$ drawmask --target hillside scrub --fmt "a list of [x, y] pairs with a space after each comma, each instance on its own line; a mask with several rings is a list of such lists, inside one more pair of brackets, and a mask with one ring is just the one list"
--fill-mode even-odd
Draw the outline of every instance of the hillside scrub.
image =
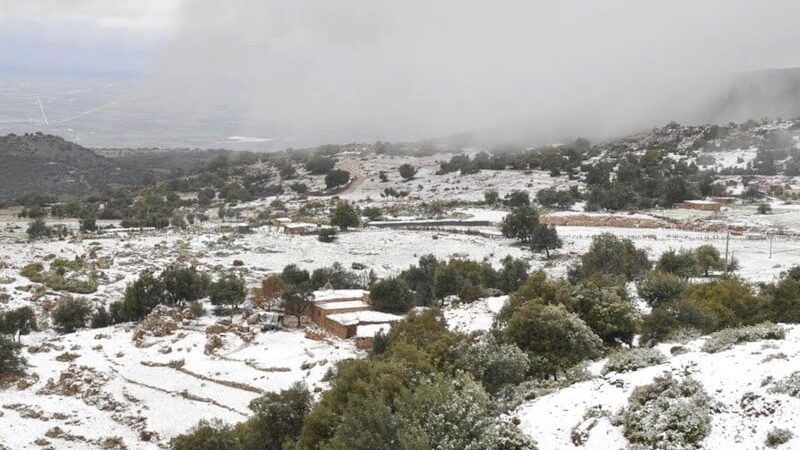
[[790, 441], [794, 436], [794, 435], [790, 430], [782, 428], [774, 428], [769, 430], [765, 439], [765, 445], [771, 448], [775, 448]]
[[783, 394], [791, 396], [791, 397], [800, 398], [800, 371], [795, 371], [786, 377], [775, 382], [768, 390], [771, 393]]
[[631, 239], [621, 239], [610, 233], [603, 233], [593, 238], [589, 251], [581, 256], [580, 265], [571, 272], [571, 279], [587, 278], [593, 275], [624, 277], [628, 282], [636, 279], [647, 273], [652, 265], [644, 250], [636, 248]]
[[710, 413], [712, 400], [699, 382], [690, 378], [679, 380], [668, 374], [654, 378], [653, 383], [636, 388], [629, 398], [629, 405], [623, 415], [624, 435], [633, 444], [641, 444], [644, 448], [668, 450], [673, 449], [688, 449], [697, 448], [700, 441], [709, 434], [711, 425]]
[[344, 360], [331, 372], [330, 389], [322, 393], [318, 402], [312, 406], [310, 393], [301, 384], [279, 393], [267, 394], [251, 403], [252, 417], [234, 427], [234, 433], [222, 426], [209, 427], [204, 424], [173, 440], [173, 446], [178, 443], [203, 445], [205, 435], [226, 443], [219, 448], [250, 450], [300, 448], [395, 450], [412, 450], [428, 448], [447, 450], [536, 450], [535, 444], [514, 426], [493, 415], [491, 398], [482, 383], [460, 369], [452, 349], [467, 337], [448, 330], [440, 313], [432, 309], [420, 314], [413, 313], [406, 319], [396, 324], [372, 354], [365, 358]]
[[710, 335], [703, 345], [702, 350], [707, 353], [716, 353], [728, 350], [741, 343], [765, 340], [776, 340], [785, 338], [785, 330], [782, 326], [766, 322], [761, 324], [721, 330]]
[[70, 260], [57, 258], [50, 262], [47, 271], [42, 263], [36, 262], [26, 265], [19, 273], [34, 282], [41, 283], [53, 290], [79, 294], [87, 294], [94, 293], [97, 289], [98, 279], [103, 275], [97, 271], [83, 258], [77, 258]]
[[652, 366], [661, 364], [666, 362], [667, 358], [661, 351], [651, 348], [632, 348], [632, 349], [620, 351], [612, 354], [602, 369], [603, 374], [614, 372], [619, 373], [633, 371]]

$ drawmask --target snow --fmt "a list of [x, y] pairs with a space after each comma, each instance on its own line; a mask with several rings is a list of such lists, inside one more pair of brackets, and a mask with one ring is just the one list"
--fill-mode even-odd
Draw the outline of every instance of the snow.
[[340, 301], [324, 303], [320, 303], [318, 306], [320, 309], [327, 310], [354, 309], [352, 308], [368, 308], [371, 306], [365, 302], [358, 300], [354, 301]]
[[391, 324], [387, 323], [388, 324], [377, 324], [361, 325], [357, 327], [356, 337], [373, 337], [378, 334], [381, 333], [387, 334], [391, 329]]
[[491, 297], [480, 299], [472, 303], [457, 305], [455, 307], [445, 309], [444, 314], [448, 325], [451, 329], [467, 333], [478, 331], [486, 331], [490, 330], [495, 316], [505, 304], [509, 298], [506, 294], [502, 296]]
[[[677, 377], [691, 376], [702, 383], [707, 393], [723, 405], [718, 412], [712, 412], [712, 432], [702, 443], [705, 449], [751, 449], [762, 448], [767, 431], [775, 427], [791, 429], [796, 436], [800, 435], [800, 418], [796, 413], [800, 407], [800, 399], [768, 392], [769, 384], [763, 381], [769, 378], [780, 379], [800, 369], [800, 326], [789, 325], [786, 340], [756, 342], [737, 345], [731, 350], [713, 354], [700, 352], [704, 337], [684, 346], [689, 352], [670, 357], [667, 363], [627, 373], [612, 373], [570, 386], [523, 404], [512, 414], [521, 421], [520, 428], [538, 441], [540, 450], [554, 450], [574, 447], [570, 436], [572, 429], [583, 421], [583, 415], [589, 408], [598, 407], [611, 414], [617, 413], [627, 405], [627, 400], [634, 388], [650, 383], [656, 376], [668, 371]], [[591, 429], [589, 440], [581, 448], [587, 450], [623, 449], [626, 444], [621, 427], [614, 427], [608, 418], [601, 418], [598, 425]], [[740, 402], [745, 392], [753, 392], [763, 397], [763, 402], [775, 402], [777, 408], [774, 414], [753, 415], [745, 413]], [[657, 347], [667, 356], [674, 344], [662, 344]], [[765, 360], [769, 355], [785, 354], [786, 358]], [[781, 448], [800, 448], [796, 440]]]
[[341, 289], [337, 290], [333, 289], [331, 290], [318, 290], [314, 291], [312, 297], [314, 302], [319, 303], [342, 300], [361, 299], [368, 295], [369, 291], [358, 289]]
[[327, 318], [343, 325], [350, 325], [383, 323], [396, 322], [403, 319], [403, 316], [375, 311], [361, 311], [328, 315]]
[[[203, 327], [214, 322], [211, 317], [195, 325], [181, 328], [170, 336], [147, 339], [147, 346], [135, 347], [131, 341], [131, 327], [119, 326], [58, 336], [51, 332], [42, 332], [22, 337], [27, 347], [49, 343], [64, 348], [44, 353], [24, 352], [32, 373], [40, 378], [25, 390], [12, 389], [0, 390], [0, 405], [22, 403], [40, 408], [48, 414], [59, 412], [67, 414], [69, 419], [42, 421], [23, 418], [15, 411], [3, 410], [0, 441], [16, 450], [40, 448], [32, 442], [55, 425], [70, 433], [93, 437], [121, 436], [131, 449], [158, 449], [158, 442], [140, 442], [138, 430], [119, 421], [126, 416], [142, 417], [145, 428], [165, 439], [185, 431], [202, 419], [218, 418], [230, 423], [238, 422], [249, 415], [248, 403], [259, 393], [207, 380], [240, 383], [265, 392], [288, 388], [294, 382], [303, 381], [312, 389], [326, 386], [322, 379], [331, 363], [358, 355], [352, 342], [331, 338], [325, 341], [309, 340], [300, 329], [257, 333], [253, 342], [244, 342], [232, 333], [222, 333], [225, 346], [212, 357], [203, 353], [206, 338]], [[100, 393], [121, 404], [119, 411], [101, 409], [79, 395], [74, 397], [37, 393], [51, 379], [58, 381], [61, 372], [72, 366], [90, 368], [109, 380], [100, 387]], [[164, 364], [182, 359], [187, 373], [170, 368], [152, 366], [148, 363]], [[56, 361], [55, 357], [66, 352], [80, 355], [73, 363]], [[56, 448], [96, 448], [79, 443], [72, 447], [64, 441], [55, 439]], [[306, 369], [300, 368], [306, 363], [317, 363]], [[163, 348], [170, 348], [170, 353], [162, 353]], [[192, 374], [209, 378], [201, 379]]]

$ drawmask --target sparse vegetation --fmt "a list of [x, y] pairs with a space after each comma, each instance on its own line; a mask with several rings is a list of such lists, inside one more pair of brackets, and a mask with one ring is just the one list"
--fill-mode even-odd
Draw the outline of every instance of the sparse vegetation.
[[629, 398], [629, 405], [623, 416], [625, 437], [633, 444], [640, 444], [648, 448], [664, 449], [671, 448], [692, 448], [710, 432], [710, 412], [712, 401], [699, 382], [690, 378], [679, 380], [666, 374], [654, 379], [653, 383], [636, 388]]
[[61, 300], [53, 310], [52, 317], [54, 325], [59, 332], [64, 333], [71, 333], [86, 326], [89, 319], [92, 313], [92, 309], [86, 300], [82, 299], [68, 297]]
[[664, 363], [667, 357], [657, 349], [645, 348], [632, 348], [632, 349], [620, 351], [612, 354], [601, 371], [605, 374], [612, 372], [618, 373], [632, 371]]
[[762, 323], [762, 324], [722, 330], [711, 334], [703, 345], [702, 350], [708, 353], [715, 353], [731, 349], [737, 344], [762, 340], [771, 340], [784, 339], [785, 335], [785, 331], [782, 326], [769, 323]]
[[765, 445], [770, 448], [776, 448], [780, 446], [789, 442], [794, 436], [794, 435], [790, 430], [782, 428], [773, 428], [768, 431], [765, 441]]

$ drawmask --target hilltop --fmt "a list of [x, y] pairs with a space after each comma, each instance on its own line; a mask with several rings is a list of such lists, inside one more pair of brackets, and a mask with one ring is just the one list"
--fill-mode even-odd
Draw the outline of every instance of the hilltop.
[[141, 173], [122, 166], [107, 158], [98, 155], [91, 150], [57, 136], [36, 133], [20, 135], [9, 134], [0, 138], [0, 199], [9, 199], [26, 193], [35, 192], [57, 195], [80, 196], [118, 185], [132, 185], [141, 181]]

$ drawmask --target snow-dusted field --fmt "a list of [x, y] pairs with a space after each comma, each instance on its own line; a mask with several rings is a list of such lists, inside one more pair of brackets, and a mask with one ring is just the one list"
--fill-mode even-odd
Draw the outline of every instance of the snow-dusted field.
[[[569, 180], [566, 176], [551, 177], [548, 172], [540, 171], [525, 172], [509, 170], [498, 171], [492, 170], [483, 170], [476, 174], [462, 175], [457, 171], [443, 175], [436, 175], [442, 161], [449, 161], [451, 154], [437, 154], [429, 157], [403, 157], [381, 156], [364, 160], [348, 161], [347, 164], [365, 176], [365, 181], [357, 191], [343, 196], [346, 200], [359, 201], [369, 198], [373, 201], [391, 203], [391, 199], [382, 200], [381, 195], [386, 188], [393, 188], [399, 191], [408, 191], [413, 198], [429, 202], [435, 200], [449, 201], [453, 200], [482, 201], [486, 190], [496, 190], [501, 197], [514, 190], [528, 191], [532, 199], [538, 190], [554, 186], [565, 189], [572, 185], [581, 185], [581, 182]], [[410, 163], [419, 169], [414, 178], [408, 181], [403, 181], [396, 169], [404, 163]], [[381, 170], [387, 174], [389, 180], [383, 183], [379, 177]]]
[[[700, 351], [704, 338], [682, 346], [689, 352], [671, 357], [670, 351], [675, 344], [665, 343], [657, 347], [670, 358], [666, 363], [626, 373], [611, 373], [578, 383], [524, 404], [512, 414], [521, 420], [520, 428], [537, 440], [541, 450], [576, 448], [588, 450], [622, 450], [628, 445], [621, 427], [614, 426], [608, 417], [600, 417], [596, 425], [589, 430], [589, 438], [582, 447], [576, 447], [570, 438], [573, 428], [584, 423], [584, 414], [591, 408], [598, 408], [606, 413], [614, 414], [627, 405], [627, 401], [634, 388], [650, 383], [655, 376], [668, 372], [678, 378], [690, 376], [702, 383], [707, 393], [716, 401], [721, 403], [720, 410], [712, 413], [711, 434], [701, 442], [704, 449], [763, 449], [766, 433], [774, 427], [790, 429], [796, 437], [800, 431], [800, 399], [767, 391], [772, 383], [764, 383], [768, 378], [781, 379], [800, 369], [800, 326], [787, 326], [787, 339], [763, 341], [741, 344], [728, 351], [711, 354]], [[748, 410], [741, 401], [746, 392], [751, 392], [761, 397]], [[780, 448], [789, 449], [800, 448], [800, 443], [796, 438]], [[603, 366], [601, 361], [594, 365], [597, 372]]]
[[[118, 326], [58, 336], [51, 332], [40, 332], [22, 338], [27, 349], [23, 353], [30, 366], [28, 372], [33, 383], [23, 389], [13, 387], [0, 391], [1, 418], [0, 441], [15, 450], [41, 448], [35, 441], [57, 426], [66, 434], [92, 439], [119, 436], [130, 448], [155, 449], [175, 435], [185, 431], [201, 419], [217, 418], [233, 423], [248, 417], [248, 403], [261, 393], [288, 388], [293, 382], [303, 381], [312, 389], [325, 387], [321, 380], [333, 362], [357, 355], [352, 342], [335, 339], [320, 341], [308, 339], [298, 330], [256, 333], [253, 342], [245, 342], [232, 332], [220, 334], [225, 345], [212, 356], [204, 354], [206, 339], [205, 327], [213, 323], [213, 316], [182, 326], [168, 337], [146, 337], [138, 347], [132, 340], [132, 326]], [[57, 437], [48, 439], [59, 449], [81, 449], [98, 447], [80, 439], [71, 442]], [[166, 365], [182, 360], [181, 371]], [[139, 440], [144, 434], [152, 434], [148, 441]]]
[[[207, 330], [218, 319], [210, 315], [198, 321], [183, 322], [171, 335], [134, 341], [133, 325], [123, 325], [60, 336], [49, 329], [23, 337], [30, 384], [0, 390], [0, 443], [14, 449], [52, 448], [83, 449], [102, 447], [101, 438], [119, 436], [130, 448], [157, 449], [201, 419], [219, 418], [232, 424], [248, 416], [248, 403], [261, 393], [283, 389], [296, 381], [305, 381], [315, 393], [326, 388], [323, 376], [336, 361], [362, 355], [349, 340], [308, 338], [301, 329], [263, 333], [254, 328], [252, 341], [229, 329], [221, 334], [223, 346], [211, 355], [205, 353]], [[736, 205], [716, 214], [684, 210], [652, 211], [626, 217], [643, 219], [654, 213], [671, 219], [717, 221], [765, 230], [727, 238], [724, 233], [654, 229], [558, 226], [563, 246], [550, 261], [501, 236], [496, 227], [415, 230], [367, 228], [339, 234], [335, 243], [320, 243], [316, 237], [288, 235], [266, 225], [244, 235], [229, 230], [237, 226], [213, 220], [183, 231], [172, 230], [100, 235], [79, 239], [28, 242], [24, 234], [25, 222], [15, 218], [0, 219], [0, 311], [30, 304], [40, 315], [47, 304], [59, 300], [60, 292], [34, 292], [20, 270], [30, 262], [85, 257], [102, 272], [97, 291], [84, 297], [99, 306], [121, 300], [125, 287], [144, 269], [158, 271], [179, 260], [215, 275], [231, 269], [242, 274], [250, 288], [290, 263], [311, 270], [338, 263], [365, 276], [372, 270], [380, 277], [396, 274], [430, 253], [442, 260], [455, 257], [486, 260], [496, 265], [507, 255], [529, 259], [532, 269], [543, 269], [554, 276], [562, 276], [601, 232], [633, 240], [654, 262], [667, 250], [691, 249], [708, 243], [739, 260], [738, 274], [749, 281], [775, 281], [782, 271], [800, 263], [800, 238], [770, 232], [800, 232], [800, 207], [772, 201], [773, 214], [755, 215], [756, 204]], [[798, 431], [799, 400], [767, 393], [761, 382], [768, 374], [778, 378], [800, 368], [800, 327], [791, 327], [785, 341], [746, 344], [712, 356], [699, 351], [702, 340], [686, 345], [690, 352], [671, 357], [667, 363], [631, 373], [600, 376], [526, 403], [513, 413], [543, 450], [575, 448], [569, 436], [588, 408], [598, 406], [612, 414], [624, 406], [631, 391], [666, 370], [678, 376], [693, 375], [726, 407], [713, 415], [713, 431], [703, 444], [708, 449], [763, 449], [764, 433], [775, 425]], [[446, 154], [421, 158], [379, 156], [365, 159], [350, 157], [339, 165], [356, 172], [364, 182], [341, 195], [364, 206], [407, 204], [402, 213], [412, 218], [421, 202], [458, 200], [466, 202], [445, 214], [498, 224], [507, 212], [479, 206], [485, 191], [495, 189], [501, 196], [514, 190], [527, 190], [533, 199], [540, 188], [555, 186], [563, 189], [576, 182], [543, 172], [485, 171], [470, 175], [434, 175]], [[507, 295], [446, 308], [445, 316], [452, 328], [466, 332], [489, 330]], [[620, 429], [604, 417], [591, 430], [585, 449], [622, 449], [627, 445]], [[738, 402], [745, 391], [753, 391], [779, 403], [776, 412], [769, 416], [745, 417]], [[716, 165], [735, 166], [753, 160], [755, 150], [716, 155]], [[237, 205], [243, 217], [254, 217], [268, 208], [275, 197]], [[413, 181], [401, 181], [396, 168], [407, 161], [420, 168]], [[296, 213], [303, 202], [288, 192], [280, 198], [290, 205], [286, 215]], [[405, 199], [387, 199], [380, 196], [387, 187], [411, 192]], [[322, 189], [324, 177], [300, 177], [313, 190]], [[763, 362], [768, 355], [784, 353], [788, 358]], [[379, 171], [386, 171], [390, 181], [380, 182]], [[659, 347], [669, 356], [670, 344]], [[311, 198], [324, 204], [329, 198]], [[76, 221], [63, 221], [74, 229]], [[596, 374], [602, 362], [593, 364]]]

